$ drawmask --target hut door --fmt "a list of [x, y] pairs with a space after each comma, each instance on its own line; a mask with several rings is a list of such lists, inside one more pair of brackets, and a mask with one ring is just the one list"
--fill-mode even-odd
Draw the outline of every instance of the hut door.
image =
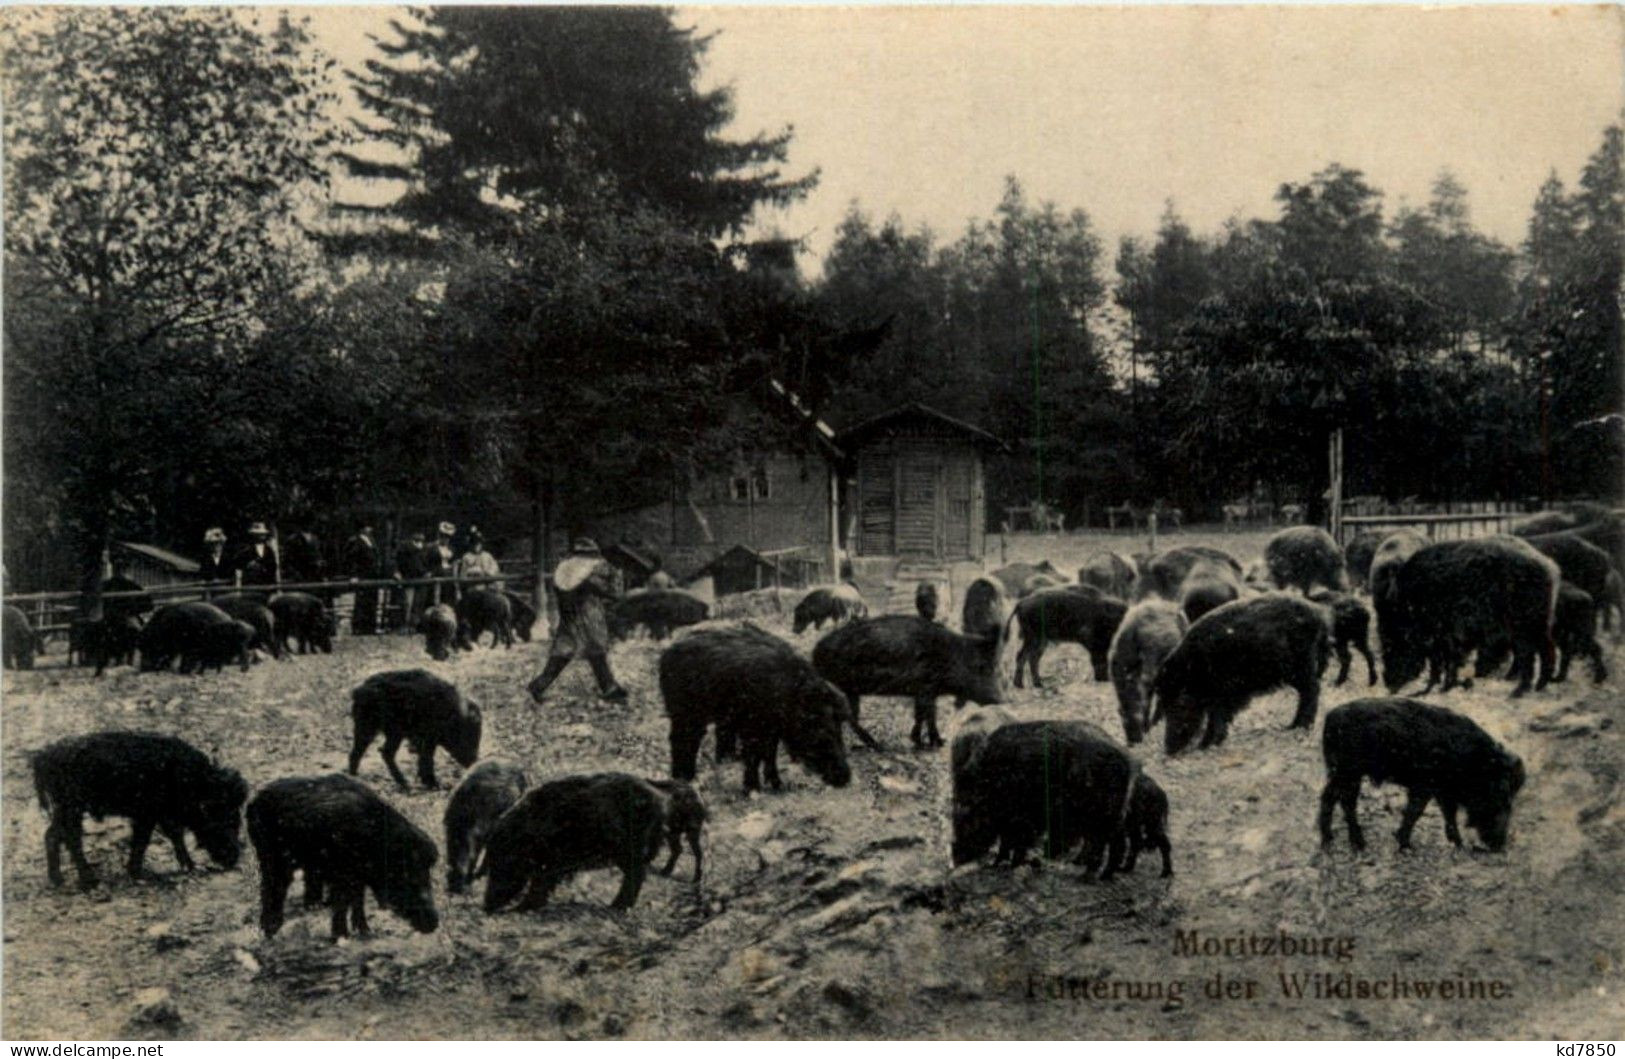
[[945, 556], [956, 559], [971, 557], [974, 553], [971, 538], [971, 513], [973, 509], [974, 475], [974, 463], [965, 459], [950, 459], [944, 467], [945, 492]]
[[859, 464], [859, 508], [860, 512], [858, 554], [866, 556], [882, 556], [895, 554], [895, 538], [896, 498], [893, 462], [887, 453], [877, 452]]
[[939, 558], [941, 553], [940, 527], [941, 523], [939, 479], [941, 475], [941, 463], [935, 452], [927, 450], [903, 452], [898, 462], [899, 474], [897, 533], [897, 554], [902, 557]]

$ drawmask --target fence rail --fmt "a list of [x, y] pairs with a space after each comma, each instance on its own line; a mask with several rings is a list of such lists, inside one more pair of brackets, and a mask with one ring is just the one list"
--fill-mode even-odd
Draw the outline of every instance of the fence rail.
[[[397, 579], [391, 578], [289, 582], [272, 585], [238, 585], [221, 582], [201, 582], [150, 587], [142, 590], [102, 593], [103, 601], [146, 598], [159, 603], [205, 601], [221, 596], [241, 593], [268, 596], [281, 592], [305, 592], [329, 599], [341, 619], [349, 617], [353, 610], [353, 600], [339, 607], [337, 600], [362, 591], [394, 592], [406, 589], [433, 589], [455, 593], [489, 584], [535, 586], [535, 574], [528, 572], [513, 572], [490, 577]], [[3, 603], [18, 607], [28, 618], [33, 629], [42, 639], [70, 632], [87, 594], [79, 591], [58, 591], [6, 595]], [[395, 602], [389, 595], [379, 600], [380, 625], [386, 612]]]
[[1420, 531], [1430, 540], [1459, 540], [1505, 533], [1513, 522], [1522, 517], [1523, 512], [1508, 511], [1504, 512], [1481, 512], [1454, 514], [1393, 514], [1358, 516], [1345, 516], [1342, 520], [1342, 544], [1359, 532], [1394, 531], [1408, 529]]

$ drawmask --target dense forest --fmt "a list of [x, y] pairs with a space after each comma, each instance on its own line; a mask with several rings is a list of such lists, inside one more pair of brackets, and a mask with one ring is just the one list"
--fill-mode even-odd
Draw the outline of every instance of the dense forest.
[[[669, 490], [674, 478], [773, 439], [772, 415], [739, 417], [740, 397], [780, 377], [837, 426], [914, 398], [980, 424], [1013, 447], [990, 504], [1043, 498], [1070, 512], [1160, 498], [1200, 515], [1253, 488], [1313, 503], [1325, 486], [1325, 436], [1345, 429], [1351, 491], [1445, 499], [1597, 494], [1620, 481], [1622, 135], [1610, 126], [1572, 189], [1553, 177], [1533, 193], [1527, 239], [1505, 247], [1472, 227], [1468, 190], [1442, 172], [1425, 207], [1386, 212], [1382, 190], [1335, 162], [1277, 190], [1278, 214], [1196, 233], [1171, 204], [1157, 233], [1107, 249], [1085, 209], [1031, 201], [1014, 175], [989, 215], [949, 242], [896, 216], [877, 222], [855, 203], [816, 279], [797, 268], [798, 246], [758, 226], [758, 209], [813, 194], [819, 174], [790, 166], [790, 131], [732, 139], [732, 93], [697, 87], [708, 44], [665, 9], [439, 8], [401, 17], [366, 70], [339, 72], [289, 16], [256, 23], [223, 8], [6, 11], [4, 421], [5, 541], [13, 571], [20, 550], [74, 555], [87, 571], [115, 535], [191, 550], [206, 524], [262, 518], [318, 526], [338, 512], [515, 507], [553, 528]], [[382, 206], [338, 202], [335, 175], [398, 189]], [[365, 116], [336, 121], [334, 95], [354, 92]]]

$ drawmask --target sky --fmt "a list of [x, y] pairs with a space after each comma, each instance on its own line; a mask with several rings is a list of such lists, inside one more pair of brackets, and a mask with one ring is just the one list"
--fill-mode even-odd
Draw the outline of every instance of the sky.
[[[792, 126], [789, 174], [820, 170], [820, 184], [802, 203], [763, 215], [762, 223], [807, 241], [804, 267], [813, 274], [852, 202], [878, 220], [895, 212], [910, 229], [927, 224], [944, 242], [995, 209], [1006, 175], [1019, 177], [1030, 198], [1088, 212], [1111, 254], [1120, 235], [1152, 236], [1168, 200], [1198, 232], [1213, 232], [1228, 218], [1274, 217], [1277, 186], [1302, 181], [1333, 161], [1362, 170], [1386, 195], [1386, 209], [1423, 204], [1440, 169], [1449, 168], [1468, 189], [1473, 223], [1508, 244], [1522, 240], [1537, 188], [1553, 169], [1571, 186], [1607, 126], [1625, 110], [1625, 13], [1611, 7], [1149, 7], [679, 7], [678, 23], [713, 35], [701, 84], [733, 89], [738, 138]], [[307, 9], [321, 44], [347, 65], [368, 56], [367, 32], [384, 33], [392, 8]]]

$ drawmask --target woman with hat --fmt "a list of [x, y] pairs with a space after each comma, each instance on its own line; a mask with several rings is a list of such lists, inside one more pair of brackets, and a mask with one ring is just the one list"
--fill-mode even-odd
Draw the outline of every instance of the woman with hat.
[[264, 522], [256, 521], [249, 526], [248, 533], [251, 543], [239, 553], [234, 564], [238, 575], [240, 585], [275, 585], [278, 580], [278, 560], [274, 546], [269, 543], [270, 534]]
[[627, 692], [616, 681], [608, 665], [607, 656], [610, 641], [604, 604], [616, 595], [615, 572], [591, 539], [583, 537], [575, 540], [570, 553], [552, 572], [560, 616], [558, 628], [550, 646], [549, 657], [543, 672], [529, 684], [528, 689], [534, 701], [540, 704], [546, 691], [578, 653], [585, 656], [598, 682], [601, 697], [608, 701], [621, 702], [627, 700]]
[[209, 527], [204, 535], [205, 552], [200, 562], [199, 576], [204, 582], [229, 581], [232, 576], [232, 565], [225, 556], [226, 535], [221, 527]]
[[[453, 576], [454, 553], [451, 542], [456, 529], [454, 523], [443, 521], [438, 524], [438, 535], [435, 542], [424, 550], [425, 564], [425, 577], [448, 579]], [[426, 603], [431, 606], [437, 603], [456, 603], [455, 585], [430, 586]]]
[[[459, 581], [475, 578], [495, 577], [500, 575], [500, 569], [493, 555], [484, 548], [483, 537], [477, 528], [469, 527], [468, 550], [456, 560], [455, 575]], [[494, 587], [500, 590], [500, 585], [486, 587]]]

